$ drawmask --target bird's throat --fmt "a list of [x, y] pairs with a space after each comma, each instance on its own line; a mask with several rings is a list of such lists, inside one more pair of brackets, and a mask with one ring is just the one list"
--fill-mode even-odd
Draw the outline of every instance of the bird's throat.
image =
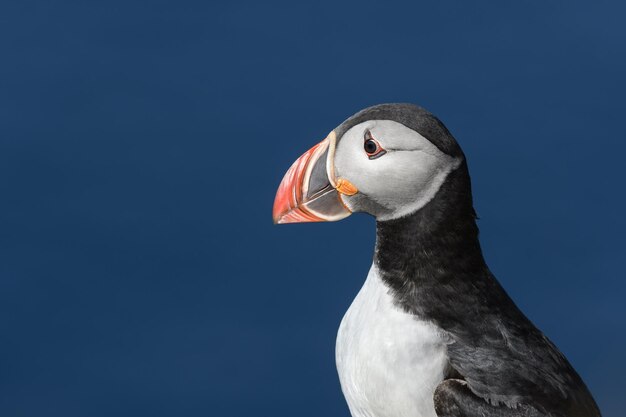
[[478, 231], [475, 214], [472, 203], [470, 180], [466, 164], [464, 161], [461, 166], [451, 173], [433, 199], [418, 211], [398, 219], [377, 222], [377, 236], [374, 260], [381, 273], [383, 279], [393, 292], [397, 302], [407, 310], [420, 310], [416, 303], [418, 298], [426, 294], [436, 297], [445, 297], [442, 290], [455, 288], [458, 281], [487, 272], [487, 268], [484, 262], [478, 238]]

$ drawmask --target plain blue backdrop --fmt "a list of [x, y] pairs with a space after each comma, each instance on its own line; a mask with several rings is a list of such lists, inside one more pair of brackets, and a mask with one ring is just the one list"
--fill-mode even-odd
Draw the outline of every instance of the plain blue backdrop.
[[623, 377], [626, 372], [625, 188], [626, 38], [624, 3], [599, 1], [457, 2], [226, 2], [158, 1], [91, 2], [2, 1], [0, 11], [0, 416], [175, 416], [349, 416], [336, 376], [334, 357], [335, 330], [371, 265], [375, 221], [361, 214], [338, 223], [274, 226], [270, 218], [274, 193], [286, 169], [301, 154], [352, 113], [371, 104], [400, 101], [418, 103], [438, 115], [458, 139], [468, 156], [485, 255], [494, 273], [529, 317], [561, 348], [588, 384], [605, 416], [621, 416], [626, 405]]

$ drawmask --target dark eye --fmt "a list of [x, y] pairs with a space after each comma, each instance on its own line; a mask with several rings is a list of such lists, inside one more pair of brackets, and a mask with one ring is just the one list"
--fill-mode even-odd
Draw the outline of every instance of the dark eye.
[[365, 132], [364, 141], [364, 149], [370, 160], [371, 159], [375, 159], [385, 154], [386, 150], [380, 146], [380, 144], [373, 137], [369, 130]]
[[378, 147], [377, 143], [374, 140], [370, 139], [365, 141], [364, 146], [365, 151], [369, 154], [373, 154], [377, 151]]

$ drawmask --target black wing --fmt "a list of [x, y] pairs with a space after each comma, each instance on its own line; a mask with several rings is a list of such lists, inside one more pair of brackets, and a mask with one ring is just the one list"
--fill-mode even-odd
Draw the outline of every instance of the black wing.
[[[474, 396], [484, 403], [499, 405], [512, 409], [528, 406], [544, 415], [564, 417], [599, 417], [600, 413], [594, 400], [581, 378], [553, 343], [524, 316], [500, 286], [492, 275], [488, 274], [482, 291], [491, 295], [480, 304], [466, 309], [466, 314], [457, 325], [449, 325], [448, 329], [454, 340], [448, 347], [450, 365], [464, 380]], [[460, 414], [458, 415], [483, 416], [479, 414]]]
[[454, 379], [447, 379], [437, 387], [434, 396], [434, 403], [436, 412], [439, 417], [546, 417], [546, 415], [529, 406], [521, 405], [516, 408], [510, 408], [505, 405], [493, 405], [481, 398], [473, 394], [465, 381]]

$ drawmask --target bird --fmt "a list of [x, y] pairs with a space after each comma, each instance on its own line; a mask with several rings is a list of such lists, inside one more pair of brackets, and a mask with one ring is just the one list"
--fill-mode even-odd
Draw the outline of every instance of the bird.
[[341, 387], [352, 417], [600, 417], [600, 411], [585, 383], [560, 351], [520, 310], [488, 268], [480, 246], [467, 160], [458, 142], [440, 120], [424, 108], [408, 103], [378, 104], [357, 112], [331, 131], [326, 138], [297, 159], [283, 177], [274, 199], [273, 220], [277, 224], [341, 220], [355, 212], [368, 213], [376, 218], [376, 240], [372, 265], [363, 285], [341, 321], [336, 340], [336, 364]]

